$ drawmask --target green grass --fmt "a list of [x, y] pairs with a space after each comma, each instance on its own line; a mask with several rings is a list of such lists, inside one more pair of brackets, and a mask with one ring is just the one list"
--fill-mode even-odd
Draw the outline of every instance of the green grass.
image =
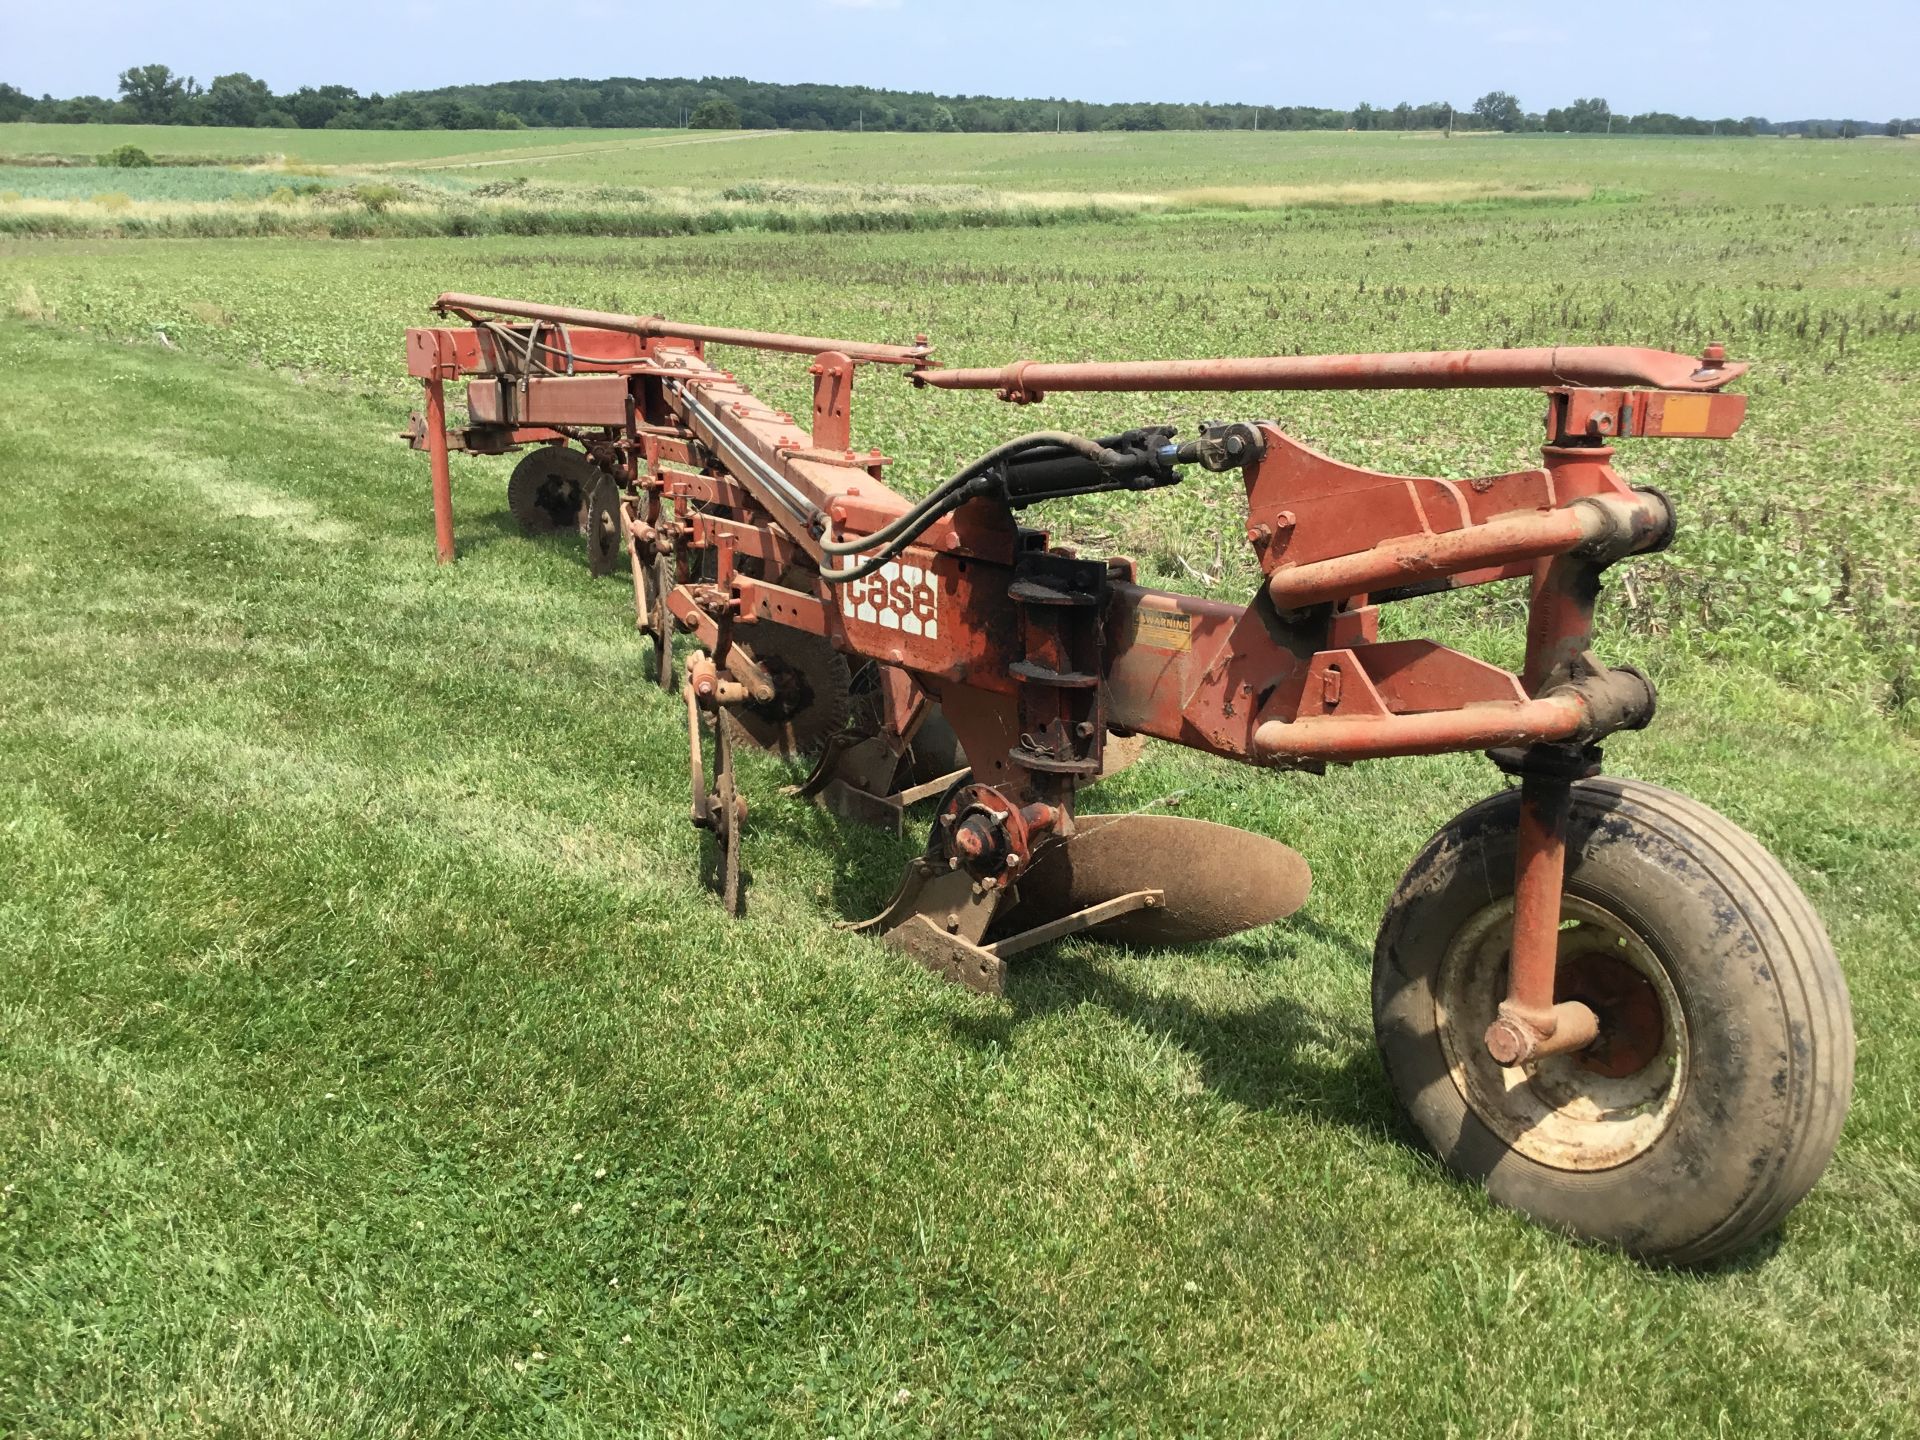
[[[1323, 209], [1150, 219], [1096, 226], [817, 236], [719, 235], [664, 242], [492, 237], [456, 242], [185, 244], [152, 248], [132, 267], [115, 244], [0, 243], [0, 306], [117, 336], [150, 339], [157, 330], [187, 349], [354, 377], [401, 401], [395, 337], [441, 290], [461, 289], [739, 325], [877, 338], [931, 334], [948, 364], [1001, 364], [1011, 359], [1332, 351], [1501, 344], [1626, 343], [1693, 349], [1717, 339], [1754, 361], [1752, 420], [1731, 444], [1647, 443], [1627, 449], [1628, 471], [1677, 495], [1686, 525], [1675, 558], [1634, 584], [1633, 623], [1671, 645], [1897, 712], [1920, 698], [1920, 562], [1915, 559], [1909, 384], [1920, 331], [1911, 236], [1920, 206], [1680, 207], [1646, 203]], [[1277, 415], [1310, 442], [1377, 468], [1478, 475], [1533, 463], [1536, 401], [1525, 395], [1248, 396], [1236, 413]], [[1020, 418], [983, 396], [916, 393], [889, 373], [861, 380], [860, 433], [904, 461], [903, 485], [922, 485], [1004, 438]], [[1204, 568], [1236, 526], [1219, 485], [1186, 487], [1123, 507], [1080, 505], [1062, 511], [1085, 538], [1141, 552], [1159, 574], [1186, 580], [1179, 556]], [[1163, 415], [1189, 427], [1215, 407], [1203, 397], [1060, 397], [1046, 418], [1102, 434]], [[740, 369], [792, 411], [807, 404], [798, 369], [745, 355]], [[1221, 593], [1247, 593], [1251, 558], [1229, 543]]]
[[[1253, 133], [922, 135], [688, 131], [280, 132], [163, 127], [16, 125], [0, 125], [0, 158], [92, 154], [83, 147], [132, 142], [151, 148], [161, 165], [145, 172], [11, 164], [0, 183], [0, 234], [45, 238], [414, 238], [536, 234], [659, 237], [754, 229], [807, 233], [1036, 226], [1072, 220], [1207, 216], [1363, 207], [1513, 209], [1522, 204], [1642, 208], [1646, 202], [1748, 215], [1782, 205], [1825, 214], [1859, 200], [1907, 206], [1920, 200], [1920, 145], [1893, 139], [1824, 144], [1794, 140], [1401, 134]], [[401, 184], [405, 203], [362, 208], [328, 193], [274, 205], [260, 203], [276, 185], [262, 161], [295, 176], [323, 173], [339, 187]], [[111, 175], [112, 205], [89, 202]]]
[[634, 130], [411, 131], [364, 131], [139, 125], [135, 124], [71, 125], [37, 122], [0, 123], [0, 154], [90, 157], [132, 144], [156, 156], [281, 157], [300, 163], [354, 165], [441, 160], [457, 156], [498, 157], [525, 150], [547, 150], [612, 140], [623, 144], [673, 132]]
[[1663, 723], [1617, 747], [1620, 769], [1683, 786], [1751, 826], [1787, 858], [1834, 928], [1863, 1022], [1861, 1090], [1841, 1156], [1778, 1246], [1714, 1276], [1666, 1276], [1547, 1237], [1447, 1179], [1396, 1132], [1366, 1029], [1366, 948], [1394, 869], [1443, 818], [1496, 783], [1482, 761], [1409, 762], [1324, 779], [1256, 778], [1168, 751], [1089, 797], [1117, 808], [1180, 792], [1185, 813], [1287, 835], [1312, 855], [1320, 888], [1297, 922], [1185, 955], [1145, 955], [1076, 942], [1024, 967], [1007, 1007], [976, 999], [830, 924], [876, 907], [908, 850], [778, 796], [775, 765], [751, 759], [753, 914], [733, 925], [698, 888], [676, 705], [645, 689], [618, 586], [590, 582], [571, 547], [511, 535], [495, 466], [461, 466], [462, 563], [431, 565], [420, 461], [391, 438], [387, 405], [255, 370], [5, 325], [0, 356], [41, 401], [0, 418], [0, 454], [12, 476], [71, 474], [66, 416], [112, 410], [117, 443], [96, 453], [83, 488], [13, 485], [5, 491], [0, 949], [4, 1202], [0, 1416], [17, 1433], [733, 1432], [1144, 1433], [1456, 1432], [1815, 1433], [1839, 1415], [1866, 1433], [1909, 1428], [1920, 1185], [1912, 1159], [1920, 1022], [1907, 962], [1919, 937], [1916, 749], [1880, 722], [1684, 662], [1662, 666]]
[[[1809, 172], [1801, 200], [1369, 206], [921, 235], [317, 242], [0, 242], [0, 362], [14, 389], [0, 416], [0, 1160], [0, 1434], [383, 1434], [1913, 1434], [1920, 1397], [1920, 994], [1920, 758], [1908, 661], [1914, 645], [1914, 203], [1878, 172], [1840, 183]], [[1752, 421], [1730, 445], [1640, 442], [1621, 461], [1681, 504], [1682, 537], [1609, 600], [1602, 651], [1649, 667], [1664, 697], [1655, 726], [1609, 747], [1609, 768], [1687, 790], [1779, 852], [1829, 924], [1852, 987], [1860, 1037], [1859, 1089], [1835, 1164], [1776, 1241], [1711, 1274], [1663, 1274], [1547, 1236], [1447, 1178], [1396, 1126], [1368, 1033], [1367, 958], [1386, 894], [1427, 833], [1500, 782], [1477, 757], [1395, 762], [1319, 778], [1254, 774], [1166, 748], [1086, 796], [1092, 809], [1156, 804], [1286, 838], [1314, 862], [1317, 890], [1293, 922], [1176, 955], [1071, 941], [1023, 964], [1004, 1006], [949, 987], [832, 922], [876, 910], [912, 849], [781, 796], [778, 764], [746, 756], [752, 911], [731, 923], [698, 885], [680, 708], [647, 688], [622, 586], [588, 579], [574, 543], [519, 538], [504, 510], [504, 461], [455, 460], [461, 563], [432, 565], [423, 461], [394, 437], [415, 394], [399, 373], [399, 331], [446, 287], [884, 339], [931, 331], [949, 362], [1606, 340], [1689, 347], [1715, 337], [1755, 360]], [[1246, 396], [1232, 402], [1359, 464], [1470, 475], [1527, 463], [1538, 403], [1527, 395]], [[1197, 397], [1060, 398], [1034, 413], [862, 373], [855, 434], [899, 457], [908, 490], [1034, 421], [1092, 430], [1202, 412]], [[1080, 501], [1047, 518], [1184, 589], [1239, 523], [1228, 482], [1201, 478], [1138, 502]], [[1397, 621], [1511, 660], [1515, 606], [1429, 604]], [[802, 365], [745, 357], [741, 373], [789, 409], [804, 399]], [[1229, 542], [1213, 592], [1243, 597], [1253, 582]], [[1862, 151], [1802, 145], [1810, 170]]]
[[871, 183], [959, 183], [1015, 190], [1177, 194], [1216, 187], [1316, 185], [1379, 186], [1383, 198], [1393, 198], [1395, 187], [1464, 182], [1497, 189], [1575, 186], [1685, 201], [1806, 203], [1833, 201], [1869, 192], [1910, 201], [1920, 199], [1920, 144], [1881, 141], [1843, 145], [1768, 139], [1699, 140], [1540, 136], [1459, 136], [1450, 141], [1432, 134], [1222, 133], [1015, 135], [872, 135], [799, 132], [753, 137], [725, 145], [613, 144], [584, 153], [527, 159], [525, 173], [547, 179], [648, 184], [722, 185], [743, 177], [828, 182], [854, 176]]
[[127, 143], [164, 155], [279, 156], [306, 163], [347, 166], [460, 167], [477, 175], [524, 174], [539, 181], [717, 189], [746, 180], [824, 184], [971, 185], [995, 190], [1172, 195], [1224, 187], [1376, 186], [1383, 199], [1438, 184], [1505, 190], [1562, 188], [1708, 203], [1835, 203], [1870, 195], [1882, 202], [1920, 202], [1920, 143], [1873, 138], [1843, 143], [1770, 138], [1439, 135], [1429, 133], [1207, 132], [990, 135], [574, 130], [420, 132], [269, 130], [131, 125], [79, 126], [19, 122], [0, 125], [0, 154], [93, 155]]
[[0, 165], [0, 197], [84, 201], [103, 193], [114, 193], [135, 201], [196, 202], [266, 198], [280, 188], [302, 185], [331, 187], [339, 182], [321, 177], [295, 176], [269, 170], [244, 170], [221, 167], [180, 167], [127, 169], [88, 167], [71, 168]]

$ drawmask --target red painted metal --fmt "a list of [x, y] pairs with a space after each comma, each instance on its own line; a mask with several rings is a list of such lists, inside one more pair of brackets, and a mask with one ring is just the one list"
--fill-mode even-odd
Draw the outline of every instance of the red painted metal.
[[1555, 1002], [1566, 849], [1566, 826], [1571, 803], [1571, 784], [1568, 776], [1537, 771], [1523, 777], [1517, 834], [1516, 869], [1508, 991], [1484, 1040], [1495, 1061], [1512, 1066], [1546, 1056], [1585, 1048], [1596, 1036], [1599, 1024], [1593, 1010], [1578, 1001]]
[[451, 497], [451, 483], [447, 432], [445, 422], [445, 383], [435, 375], [425, 381], [426, 436], [430, 459], [430, 477], [438, 564], [450, 563], [455, 555]]
[[910, 346], [858, 343], [784, 333], [678, 323], [655, 316], [640, 316], [450, 292], [437, 297], [434, 309], [466, 316], [494, 315], [612, 331], [643, 338], [672, 338], [815, 356], [835, 351], [857, 361], [923, 366], [931, 351], [924, 341]]
[[[412, 433], [433, 458], [436, 537], [442, 560], [452, 557], [445, 381], [472, 377], [461, 448], [498, 450], [553, 436], [583, 449], [620, 487], [637, 591], [671, 558], [665, 610], [705, 648], [690, 673], [689, 703], [771, 702], [779, 682], [753, 655], [755, 632], [782, 626], [879, 665], [889, 737], [899, 742], [934, 698], [973, 768], [972, 788], [952, 807], [948, 854], [976, 878], [953, 912], [968, 944], [985, 933], [980, 900], [1051, 837], [1072, 834], [1075, 790], [1099, 772], [1107, 733], [1147, 735], [1255, 765], [1303, 767], [1475, 749], [1518, 755], [1524, 776], [1510, 993], [1487, 1043], [1497, 1057], [1532, 1057], [1588, 1043], [1593, 1013], [1552, 999], [1570, 756], [1651, 714], [1652, 690], [1634, 671], [1608, 669], [1592, 656], [1593, 603], [1606, 566], [1665, 543], [1673, 517], [1660, 495], [1634, 489], [1613, 469], [1612, 439], [1636, 436], [1725, 437], [1744, 417], [1744, 398], [1714, 393], [1745, 369], [1711, 347], [1703, 360], [1647, 349], [1605, 347], [932, 370], [926, 345], [868, 345], [450, 293], [436, 303], [468, 323], [407, 332], [407, 367], [426, 384], [426, 415]], [[1001, 499], [971, 498], [844, 582], [823, 572], [859, 569], [864, 536], [877, 554], [913, 503], [883, 482], [887, 458], [854, 447], [850, 401], [857, 364], [910, 364], [915, 383], [1037, 400], [1048, 390], [1546, 387], [1547, 431], [1540, 467], [1468, 480], [1377, 473], [1321, 455], [1270, 424], [1242, 428], [1247, 537], [1263, 577], [1244, 606], [1141, 587], [1126, 560], [1087, 561], [1054, 546]], [[1520, 579], [1531, 581], [1525, 667], [1517, 674], [1425, 639], [1379, 640], [1379, 607], [1419, 593]], [[814, 397], [807, 423], [762, 402], [705, 357], [708, 342], [810, 355]]]
[[854, 373], [853, 359], [842, 352], [835, 351], [818, 355], [810, 371], [814, 378], [814, 393], [811, 435], [811, 448], [822, 452], [843, 451], [852, 458], [850, 405]]
[[1442, 534], [1394, 537], [1369, 549], [1305, 565], [1280, 565], [1269, 576], [1268, 592], [1279, 608], [1293, 609], [1487, 567], [1503, 567], [1514, 562], [1558, 556], [1600, 538], [1612, 526], [1624, 523], [1609, 506], [1625, 509], [1659, 502], [1586, 499], [1573, 506], [1504, 517]]
[[1549, 348], [1113, 362], [1054, 363], [1021, 360], [1002, 368], [949, 370], [919, 369], [912, 374], [915, 383], [945, 389], [987, 389], [1015, 402], [1031, 402], [1060, 391], [1319, 390], [1605, 386], [1649, 387], [1680, 391], [1715, 391], [1747, 370], [1745, 365], [1638, 347], [1578, 346]]
[[1293, 721], [1269, 720], [1255, 730], [1253, 748], [1258, 759], [1347, 763], [1371, 759], [1438, 754], [1569, 741], [1580, 735], [1587, 709], [1577, 698], [1557, 696], [1512, 703], [1481, 703], [1433, 712], [1346, 717], [1320, 716]]

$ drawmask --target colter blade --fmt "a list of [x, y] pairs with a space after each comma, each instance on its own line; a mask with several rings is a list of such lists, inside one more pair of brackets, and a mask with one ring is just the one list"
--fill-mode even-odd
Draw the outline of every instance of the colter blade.
[[1089, 780], [1087, 784], [1116, 775], [1129, 768], [1142, 758], [1148, 746], [1148, 736], [1137, 734], [1124, 736], [1109, 734], [1105, 739], [1101, 769], [1098, 775]]
[[751, 744], [789, 758], [817, 756], [830, 737], [846, 727], [850, 704], [850, 673], [847, 660], [826, 638], [764, 621], [752, 627], [753, 633], [743, 645], [774, 681], [777, 693], [771, 702], [751, 702], [730, 709], [728, 719]]
[[1128, 943], [1171, 946], [1217, 939], [1285, 917], [1303, 905], [1312, 883], [1309, 865], [1298, 852], [1276, 840], [1226, 825], [1160, 813], [1080, 817], [1074, 836], [1043, 848], [1018, 884], [1017, 902], [996, 916], [990, 939], [1018, 933], [1122, 895], [1151, 888], [1165, 892], [1162, 904], [1121, 915], [1096, 927], [1091, 934]]

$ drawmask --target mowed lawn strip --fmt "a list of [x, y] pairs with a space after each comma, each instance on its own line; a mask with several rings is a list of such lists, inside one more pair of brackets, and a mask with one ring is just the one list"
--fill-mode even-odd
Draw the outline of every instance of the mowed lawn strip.
[[[0, 418], [0, 1114], [0, 1427], [16, 1433], [1219, 1433], [1802, 1433], [1912, 1429], [1920, 1195], [1913, 1158], [1920, 803], [1913, 744], [1882, 724], [1742, 674], [1678, 667], [1657, 728], [1619, 743], [1621, 770], [1680, 785], [1745, 822], [1787, 858], [1834, 928], [1861, 1016], [1861, 1094], [1837, 1161], [1776, 1246], [1714, 1275], [1664, 1275], [1548, 1237], [1449, 1180], [1396, 1129], [1368, 1036], [1366, 958], [1385, 893], [1426, 832], [1498, 782], [1477, 759], [1412, 762], [1315, 779], [1259, 776], [1164, 751], [1088, 798], [1121, 809], [1175, 795], [1186, 813], [1283, 835], [1315, 861], [1321, 886], [1296, 922], [1179, 955], [1072, 942], [1026, 964], [1008, 1005], [979, 1000], [831, 924], [877, 907], [910, 849], [778, 796], [779, 766], [750, 758], [752, 914], [729, 923], [698, 885], [679, 706], [646, 686], [621, 587], [589, 580], [573, 544], [512, 534], [495, 465], [460, 466], [461, 563], [432, 566], [421, 461], [394, 439], [391, 405], [263, 371], [6, 323], [0, 349], [18, 395]], [[108, 430], [76, 449], [76, 419]]]

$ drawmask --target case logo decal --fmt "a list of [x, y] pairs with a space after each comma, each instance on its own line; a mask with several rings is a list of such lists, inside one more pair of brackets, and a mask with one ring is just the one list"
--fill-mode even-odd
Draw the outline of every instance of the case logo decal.
[[852, 619], [930, 639], [938, 637], [937, 590], [931, 571], [919, 565], [890, 561], [872, 574], [841, 586], [843, 614]]

